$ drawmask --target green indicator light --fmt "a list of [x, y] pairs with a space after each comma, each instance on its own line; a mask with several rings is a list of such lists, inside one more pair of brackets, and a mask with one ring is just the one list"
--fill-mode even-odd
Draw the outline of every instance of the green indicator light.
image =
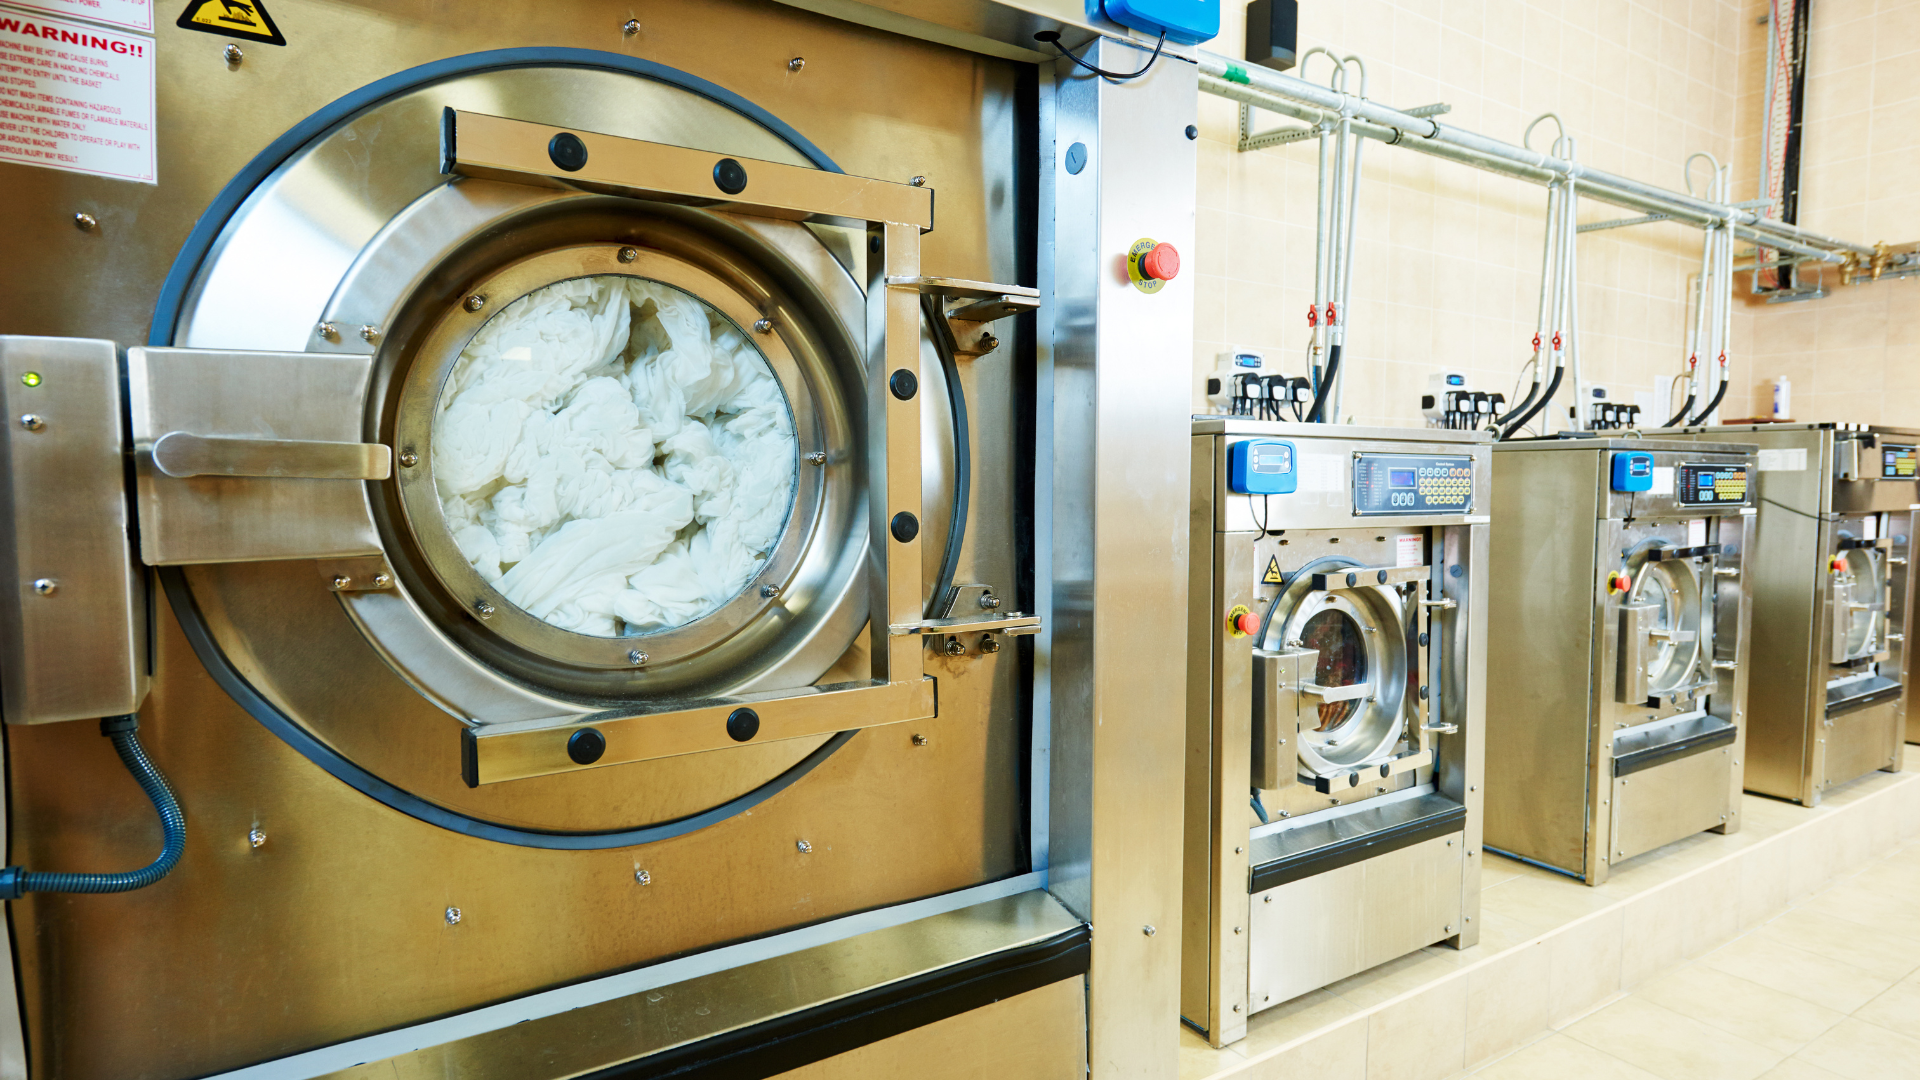
[[21, 381], [25, 386], [32, 387], [36, 387], [41, 384], [42, 378], [40, 374], [32, 371], [28, 371], [21, 376]]

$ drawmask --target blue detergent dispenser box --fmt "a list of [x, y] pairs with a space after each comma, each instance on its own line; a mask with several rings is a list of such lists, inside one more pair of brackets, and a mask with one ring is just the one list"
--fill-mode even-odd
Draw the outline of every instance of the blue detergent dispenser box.
[[1168, 42], [1184, 45], [1196, 44], [1217, 37], [1220, 26], [1221, 0], [1085, 0], [1088, 18], [1102, 17], [1129, 28], [1157, 35], [1164, 32]]
[[1653, 454], [1642, 452], [1616, 452], [1611, 459], [1611, 486], [1613, 491], [1626, 493], [1649, 492], [1653, 483]]
[[1290, 441], [1269, 439], [1249, 439], [1230, 445], [1228, 456], [1228, 488], [1233, 493], [1266, 495], [1294, 493], [1297, 489], [1298, 478], [1295, 446]]

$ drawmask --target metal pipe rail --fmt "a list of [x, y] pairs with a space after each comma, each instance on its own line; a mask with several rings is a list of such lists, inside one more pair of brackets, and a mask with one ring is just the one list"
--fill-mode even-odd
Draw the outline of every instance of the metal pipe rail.
[[1871, 256], [1875, 249], [1761, 217], [1749, 210], [1688, 195], [1526, 149], [1257, 66], [1241, 63], [1204, 51], [1196, 51], [1201, 91], [1315, 124], [1349, 120], [1354, 133], [1488, 171], [1543, 185], [1564, 177], [1577, 181], [1580, 195], [1647, 214], [1663, 214], [1673, 220], [1697, 227], [1731, 225], [1735, 235], [1763, 247], [1786, 251], [1831, 264], [1845, 263], [1850, 255]]

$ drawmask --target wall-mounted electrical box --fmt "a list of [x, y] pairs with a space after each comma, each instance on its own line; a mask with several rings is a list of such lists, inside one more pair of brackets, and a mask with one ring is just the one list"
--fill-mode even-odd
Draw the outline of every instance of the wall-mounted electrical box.
[[1651, 491], [1653, 484], [1654, 458], [1651, 453], [1633, 452], [1615, 452], [1611, 459], [1611, 489], [1616, 492], [1635, 493]]
[[1228, 487], [1231, 492], [1242, 494], [1290, 494], [1297, 490], [1296, 452], [1293, 443], [1284, 440], [1249, 439], [1230, 445], [1228, 459]]
[[1167, 42], [1190, 45], [1211, 39], [1219, 34], [1221, 0], [1087, 0], [1086, 10], [1089, 17], [1103, 17], [1124, 26], [1151, 34], [1165, 33]]
[[1245, 58], [1248, 62], [1284, 72], [1297, 64], [1298, 0], [1252, 0], [1247, 7]]

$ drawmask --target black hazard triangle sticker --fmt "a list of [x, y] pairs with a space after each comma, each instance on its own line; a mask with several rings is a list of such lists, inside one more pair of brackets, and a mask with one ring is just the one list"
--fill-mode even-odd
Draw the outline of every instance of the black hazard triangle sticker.
[[176, 22], [176, 26], [184, 29], [204, 32], [281, 46], [288, 44], [265, 9], [263, 0], [191, 0]]
[[1262, 585], [1277, 585], [1283, 583], [1283, 576], [1277, 560], [1277, 556], [1271, 556], [1261, 580]]

